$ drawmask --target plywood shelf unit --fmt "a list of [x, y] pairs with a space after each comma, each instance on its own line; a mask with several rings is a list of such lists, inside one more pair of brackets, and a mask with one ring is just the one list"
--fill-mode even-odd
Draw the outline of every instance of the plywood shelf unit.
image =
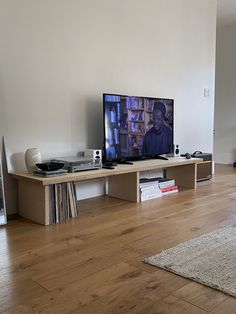
[[160, 160], [156, 159], [134, 162], [133, 165], [119, 165], [114, 169], [103, 169], [71, 173], [59, 176], [48, 178], [39, 177], [25, 173], [11, 173], [18, 181], [19, 215], [41, 224], [48, 225], [50, 221], [50, 196], [49, 190], [50, 186], [57, 184], [69, 182], [75, 182], [91, 180], [102, 178], [107, 178], [108, 182], [108, 196], [114, 197], [135, 202], [140, 202], [139, 187], [139, 177], [141, 172], [146, 171], [165, 169], [165, 172], [168, 179], [174, 178], [177, 185], [181, 188], [196, 188], [197, 176], [197, 166], [195, 166], [203, 160], [199, 158], [186, 159], [181, 157], [169, 158], [169, 160]]

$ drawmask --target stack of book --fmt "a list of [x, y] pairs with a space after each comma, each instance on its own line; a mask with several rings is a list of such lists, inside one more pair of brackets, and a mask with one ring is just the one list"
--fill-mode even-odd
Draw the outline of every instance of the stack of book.
[[158, 178], [153, 178], [149, 179], [145, 178], [140, 179], [140, 200], [143, 201], [160, 197], [165, 195], [172, 194], [178, 192], [178, 187], [175, 183], [174, 179], [169, 180], [161, 177], [156, 177]]
[[144, 180], [140, 180], [140, 200], [143, 201], [152, 199], [157, 198], [162, 196], [162, 193], [159, 187], [158, 182], [157, 180], [153, 180], [151, 179], [146, 181]]
[[178, 187], [175, 183], [175, 180], [173, 179], [170, 180], [166, 179], [160, 179], [158, 185], [159, 183], [159, 187], [162, 193], [162, 195], [166, 195], [171, 194], [178, 192]]

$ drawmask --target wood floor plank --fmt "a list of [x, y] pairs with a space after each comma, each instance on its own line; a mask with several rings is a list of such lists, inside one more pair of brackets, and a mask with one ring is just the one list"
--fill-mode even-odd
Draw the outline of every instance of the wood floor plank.
[[[147, 297], [147, 295], [142, 293], [145, 289], [138, 291], [137, 287], [133, 286], [132, 290], [130, 286], [128, 288], [124, 288], [122, 292], [120, 293], [118, 298], [117, 296], [117, 292], [109, 295], [103, 298], [97, 299], [92, 305], [91, 303], [87, 305], [83, 308], [84, 313], [93, 313], [95, 308], [96, 308], [99, 314], [115, 313], [140, 314], [152, 313], [169, 314], [173, 313], [180, 314], [190, 313], [203, 314], [208, 313], [182, 300], [176, 298], [172, 296], [167, 297], [162, 300], [157, 302], [152, 300]], [[77, 311], [73, 311], [74, 314], [78, 313]]]
[[[113, 291], [119, 290], [127, 286], [128, 282], [133, 288], [137, 283], [139, 277], [143, 275], [139, 270], [125, 263], [119, 263], [105, 269], [80, 281], [74, 282], [60, 289], [48, 293], [48, 295], [29, 300], [25, 303], [25, 307], [28, 310], [34, 309], [38, 313], [68, 313], [72, 311], [81, 311], [87, 304], [96, 302], [94, 301], [109, 294]], [[15, 307], [14, 311], [17, 312], [19, 306]]]
[[28, 301], [29, 300], [39, 296], [44, 296], [48, 294], [48, 291], [33, 281], [29, 279], [22, 279], [24, 280], [19, 280], [0, 288], [0, 310], [3, 311], [15, 306], [15, 305], [27, 303]]
[[210, 312], [208, 313], [213, 314], [236, 314], [236, 298], [230, 297], [229, 297], [217, 307]]
[[145, 309], [146, 312], [143, 313], [147, 314], [190, 314], [188, 313], [197, 314], [206, 314], [207, 312], [189, 303], [177, 298], [173, 296], [168, 296], [156, 304], [152, 305], [150, 305], [150, 307]]
[[214, 289], [209, 288], [197, 283], [193, 282], [192, 282], [187, 285], [181, 288], [173, 293], [174, 296], [186, 301], [194, 305], [199, 307], [204, 310], [209, 312], [213, 309], [218, 305], [220, 305], [223, 301], [227, 299], [226, 295]]
[[[79, 281], [84, 278], [107, 268], [115, 264], [123, 261], [124, 262], [140, 257], [132, 251], [122, 250], [117, 254], [117, 250], [110, 250], [106, 257], [101, 251], [101, 256], [99, 252], [92, 253], [88, 255], [84, 254], [81, 256], [78, 255], [78, 259], [74, 258], [72, 259], [73, 263], [65, 262], [60, 259], [58, 263], [52, 262], [51, 265], [47, 263], [48, 267], [48, 271], [39, 272], [44, 269], [45, 264], [38, 264], [37, 267], [33, 267], [29, 270], [31, 278], [47, 289], [49, 290], [53, 290], [76, 281]], [[70, 255], [69, 259], [72, 257]]]
[[147, 274], [134, 267], [122, 262], [114, 265], [81, 280], [66, 285], [65, 287], [54, 290], [41, 297], [32, 299], [11, 309], [14, 314], [23, 308], [28, 311], [33, 310], [37, 313], [69, 313], [73, 312], [86, 313], [96, 309], [97, 313], [109, 313], [109, 310], [115, 310], [126, 305], [126, 301], [127, 297], [131, 300], [130, 307], [133, 307], [135, 298], [137, 303], [142, 299], [142, 307], [146, 307], [152, 303], [158, 301], [167, 296], [177, 289], [184, 286], [188, 282], [186, 279], [176, 276], [167, 281], [158, 274]]

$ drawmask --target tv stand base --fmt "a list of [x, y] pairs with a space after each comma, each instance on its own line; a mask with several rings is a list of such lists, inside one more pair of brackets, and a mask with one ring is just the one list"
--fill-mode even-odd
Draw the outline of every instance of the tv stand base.
[[197, 164], [202, 162], [202, 158], [192, 158], [188, 160], [184, 158], [179, 157], [177, 158], [170, 158], [166, 161], [160, 160], [149, 160], [139, 161], [128, 167], [124, 165], [119, 165], [114, 169], [105, 169], [76, 172], [77, 173], [69, 173], [65, 175], [48, 178], [38, 177], [31, 174], [21, 173], [14, 173], [12, 174], [18, 181], [19, 215], [41, 224], [46, 225], [50, 224], [51, 206], [54, 201], [50, 196], [50, 187], [59, 184], [69, 182], [75, 182], [91, 180], [102, 178], [107, 178], [108, 182], [108, 196], [130, 201], [135, 202], [140, 202], [140, 190], [139, 185], [140, 173], [155, 170], [165, 170], [167, 179], [174, 179], [179, 188], [196, 188], [197, 171]]
[[155, 159], [164, 160], [168, 160], [168, 158], [163, 156], [156, 155], [156, 156], [151, 157], [151, 159]]
[[133, 165], [133, 162], [126, 160], [118, 160], [117, 163], [119, 164], [132, 165]]
[[155, 159], [164, 160], [168, 160], [168, 158], [163, 156], [158, 155], [155, 155], [151, 156], [141, 157], [141, 160], [148, 160]]

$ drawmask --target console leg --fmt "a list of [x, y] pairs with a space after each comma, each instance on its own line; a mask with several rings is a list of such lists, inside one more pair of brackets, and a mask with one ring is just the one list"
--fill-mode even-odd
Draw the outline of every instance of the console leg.
[[19, 211], [19, 215], [26, 218], [41, 224], [45, 225], [49, 225], [49, 186], [44, 186], [36, 183], [20, 180], [18, 182]]
[[108, 177], [108, 194], [109, 196], [135, 202], [139, 202], [140, 201], [139, 192], [139, 173], [137, 172], [133, 172], [135, 173], [130, 173], [126, 174], [111, 176]]
[[176, 185], [179, 187], [195, 189], [196, 188], [197, 176], [197, 171], [196, 164], [189, 164], [185, 165], [167, 168], [166, 171], [167, 179], [175, 179]]

